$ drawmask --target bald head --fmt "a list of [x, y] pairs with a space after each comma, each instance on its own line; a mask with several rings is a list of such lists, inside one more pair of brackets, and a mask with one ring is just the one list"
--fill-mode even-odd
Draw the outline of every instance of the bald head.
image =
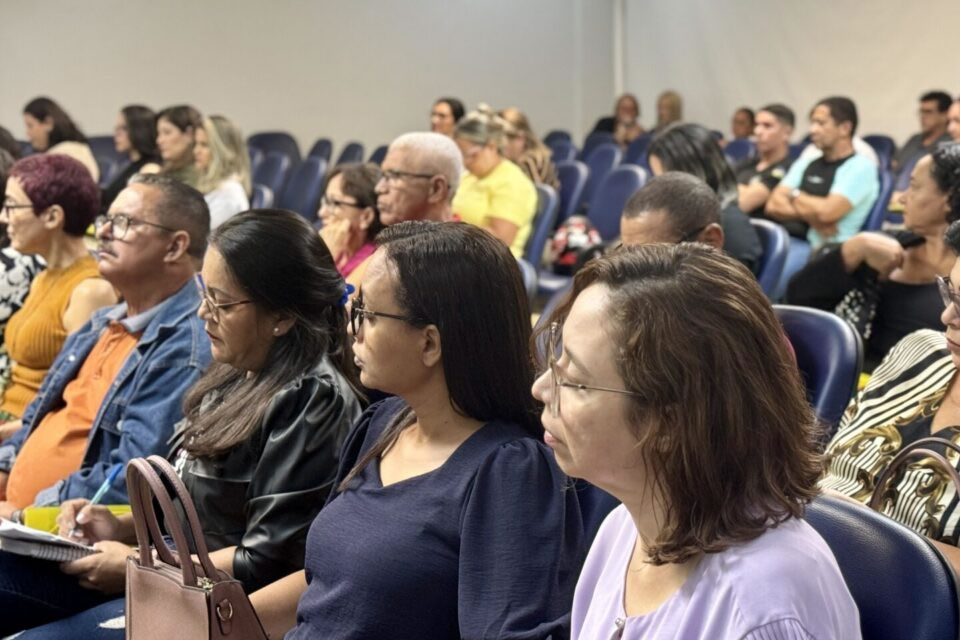
[[376, 188], [381, 219], [387, 225], [409, 220], [448, 220], [450, 213], [450, 204], [456, 192], [463, 171], [462, 156], [457, 146], [449, 137], [434, 132], [414, 132], [401, 135], [392, 142], [381, 166], [384, 176], [378, 183]]

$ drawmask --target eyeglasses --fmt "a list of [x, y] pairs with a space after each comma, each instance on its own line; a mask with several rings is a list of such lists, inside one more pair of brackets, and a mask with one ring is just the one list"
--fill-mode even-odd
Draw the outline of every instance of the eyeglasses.
[[949, 277], [937, 276], [936, 280], [939, 292], [945, 308], [949, 308], [952, 303], [956, 311], [960, 314], [960, 295], [951, 288], [951, 283]]
[[563, 380], [559, 372], [558, 361], [562, 352], [562, 345], [561, 338], [562, 334], [561, 327], [557, 321], [549, 325], [548, 360], [551, 374], [552, 390], [549, 408], [553, 417], [560, 417], [560, 391], [563, 386], [583, 391], [590, 390], [615, 393], [637, 397], [642, 397], [639, 393], [628, 390], [586, 385]]
[[690, 231], [685, 234], [678, 240], [676, 244], [680, 244], [692, 241], [702, 232], [703, 232], [708, 225], [704, 225]]
[[325, 194], [321, 199], [321, 205], [330, 209], [349, 208], [362, 208], [361, 204], [354, 202], [349, 202], [327, 197]]
[[411, 318], [404, 316], [368, 310], [364, 307], [362, 298], [358, 297], [352, 304], [350, 314], [350, 319], [351, 329], [354, 336], [358, 335], [361, 328], [366, 317], [383, 317], [411, 323], [415, 321]]
[[218, 303], [211, 298], [202, 277], [199, 273], [195, 275], [194, 281], [203, 301], [207, 306], [208, 311], [214, 323], [218, 323], [220, 319], [220, 311], [223, 309], [254, 302], [251, 300], [242, 300]]
[[9, 215], [12, 210], [27, 208], [32, 209], [35, 207], [31, 204], [14, 204], [5, 202], [2, 206], [2, 213]]
[[178, 230], [169, 227], [144, 220], [122, 213], [118, 213], [113, 215], [98, 215], [94, 222], [96, 231], [99, 232], [107, 223], [111, 223], [112, 234], [115, 239], [122, 240], [131, 226], [144, 225], [155, 227], [170, 232], [175, 232]]
[[411, 172], [388, 169], [381, 172], [381, 179], [390, 184], [394, 184], [407, 178], [411, 178], [429, 179], [433, 178], [435, 174]]

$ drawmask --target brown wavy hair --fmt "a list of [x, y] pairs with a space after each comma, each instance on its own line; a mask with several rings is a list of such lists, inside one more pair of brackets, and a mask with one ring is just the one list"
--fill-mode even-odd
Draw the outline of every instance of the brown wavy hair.
[[620, 248], [589, 263], [575, 275], [572, 296], [550, 319], [563, 322], [577, 296], [590, 285], [603, 284], [610, 289], [606, 312], [611, 342], [619, 346], [616, 365], [628, 390], [635, 391], [628, 417], [638, 439], [638, 451], [653, 482], [653, 493], [662, 503], [665, 519], [659, 538], [649, 547], [649, 558], [655, 564], [680, 563], [701, 552], [714, 553], [753, 539], [777, 524], [803, 515], [804, 505], [816, 496], [822, 461], [817, 444], [821, 431], [806, 398], [805, 389], [776, 316], [752, 274], [741, 263], [703, 244], [688, 243]]

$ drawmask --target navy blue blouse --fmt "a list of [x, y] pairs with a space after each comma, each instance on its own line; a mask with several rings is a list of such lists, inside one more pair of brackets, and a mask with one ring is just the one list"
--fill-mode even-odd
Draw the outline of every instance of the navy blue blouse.
[[[371, 462], [343, 493], [333, 494], [310, 527], [305, 559], [308, 588], [298, 605], [297, 627], [286, 636], [287, 640], [314, 638], [337, 639], [531, 639], [567, 637], [573, 592], [586, 549], [576, 492], [556, 464], [551, 450], [515, 425], [491, 421], [472, 435], [436, 470], [383, 487], [377, 459]], [[345, 442], [337, 481], [343, 479], [358, 459], [407, 407], [400, 398], [391, 398], [367, 409]]]

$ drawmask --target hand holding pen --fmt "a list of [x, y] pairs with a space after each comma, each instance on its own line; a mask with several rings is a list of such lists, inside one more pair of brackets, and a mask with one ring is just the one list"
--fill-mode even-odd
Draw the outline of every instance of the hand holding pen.
[[112, 514], [107, 507], [99, 504], [124, 468], [124, 464], [116, 464], [109, 471], [106, 479], [91, 499], [75, 499], [66, 501], [62, 504], [57, 520], [60, 536], [76, 541], [90, 544], [102, 540], [115, 540], [122, 536], [124, 527], [118, 518]]

